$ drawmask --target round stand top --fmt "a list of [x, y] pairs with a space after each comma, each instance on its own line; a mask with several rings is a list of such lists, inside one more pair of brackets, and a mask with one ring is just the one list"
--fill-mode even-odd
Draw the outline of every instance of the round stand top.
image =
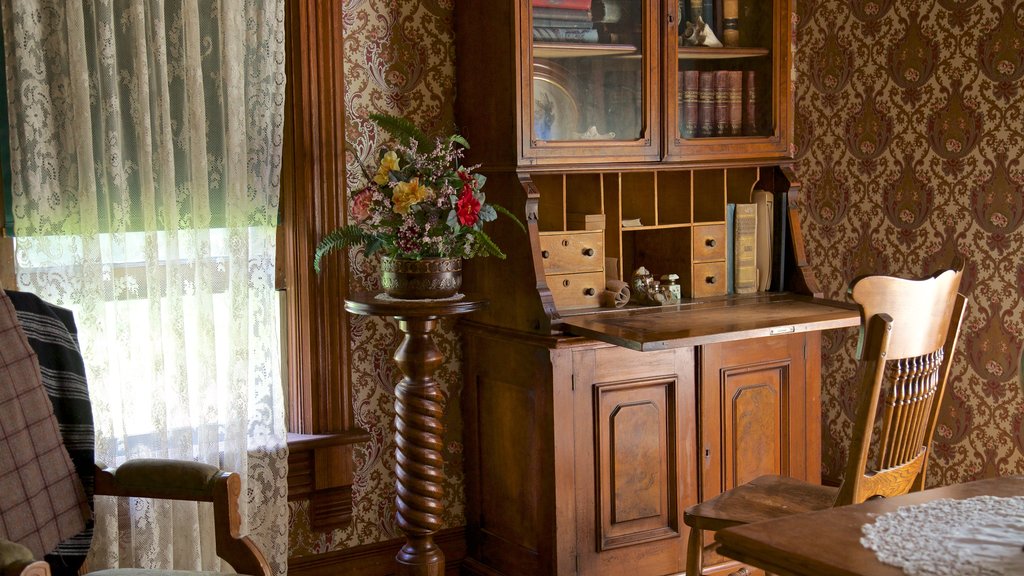
[[352, 314], [403, 317], [436, 317], [470, 313], [481, 309], [487, 305], [487, 300], [466, 295], [459, 299], [411, 300], [394, 299], [371, 292], [357, 292], [349, 295], [345, 302], [345, 309]]

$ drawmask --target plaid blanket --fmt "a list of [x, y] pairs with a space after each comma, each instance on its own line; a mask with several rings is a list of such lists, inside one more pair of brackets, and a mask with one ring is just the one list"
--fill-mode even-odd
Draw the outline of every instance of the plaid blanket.
[[[30, 345], [37, 355], [43, 385], [52, 405], [64, 445], [85, 490], [88, 504], [92, 506], [94, 482], [94, 430], [84, 365], [77, 338], [77, 330], [72, 313], [68, 310], [50, 304], [31, 293], [12, 291], [6, 291]], [[91, 518], [82, 532], [61, 542], [45, 559], [50, 563], [53, 574], [76, 574], [83, 562], [91, 544], [92, 524]]]

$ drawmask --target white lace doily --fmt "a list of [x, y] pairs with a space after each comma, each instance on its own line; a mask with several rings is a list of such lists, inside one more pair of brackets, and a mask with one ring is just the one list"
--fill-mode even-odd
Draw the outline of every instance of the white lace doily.
[[918, 505], [902, 507], [893, 512], [880, 515], [874, 523], [863, 525], [861, 544], [874, 552], [880, 562], [898, 567], [911, 576], [993, 576], [1024, 575], [1024, 497], [1004, 497], [980, 496], [962, 500], [942, 499]]

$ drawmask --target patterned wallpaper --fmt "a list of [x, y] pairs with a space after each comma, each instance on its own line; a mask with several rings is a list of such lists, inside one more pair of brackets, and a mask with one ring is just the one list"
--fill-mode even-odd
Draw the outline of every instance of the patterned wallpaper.
[[[1024, 396], [1018, 383], [1024, 324], [1024, 163], [1024, 5], [1012, 0], [799, 0], [797, 114], [798, 169], [805, 195], [805, 232], [811, 261], [828, 297], [843, 298], [847, 282], [860, 273], [924, 274], [962, 255], [969, 262], [963, 290], [972, 298], [938, 431], [930, 472], [930, 484], [945, 484], [1001, 474], [1024, 473]], [[452, 126], [454, 86], [453, 0], [344, 0], [348, 136], [365, 158], [382, 138], [365, 119], [374, 110], [409, 115], [428, 131]], [[357, 451], [353, 523], [345, 529], [323, 534], [309, 529], [308, 502], [291, 503], [291, 555], [320, 553], [399, 537], [393, 517], [393, 389], [399, 376], [390, 356], [400, 339], [393, 322], [358, 316], [352, 324], [354, 408], [358, 424], [370, 432], [373, 439]], [[823, 374], [824, 470], [831, 475], [842, 469], [853, 402], [855, 330], [827, 334]], [[459, 349], [450, 325], [443, 325], [437, 342], [449, 361], [437, 376], [448, 396], [447, 419], [445, 528], [464, 524], [462, 488]], [[375, 288], [377, 262], [354, 255], [353, 288]], [[350, 157], [350, 178], [358, 174]]]
[[[798, 2], [797, 104], [798, 173], [805, 193], [805, 230], [811, 262], [828, 297], [843, 298], [848, 281], [863, 272], [922, 276], [962, 255], [968, 263], [962, 290], [971, 299], [940, 421], [929, 471], [930, 486], [1024, 472], [1024, 399], [1019, 382], [1024, 316], [1024, 163], [1024, 4], [1010, 0], [802, 0]], [[823, 374], [824, 470], [832, 474], [842, 471], [855, 401], [853, 394], [855, 330], [827, 336]]]
[[[454, 122], [454, 45], [452, 15], [453, 0], [343, 0], [347, 137], [365, 163], [387, 139], [367, 117], [375, 111], [407, 116], [428, 133], [453, 130]], [[401, 375], [391, 358], [402, 337], [393, 321], [374, 317], [351, 317], [351, 349], [354, 413], [357, 424], [371, 434], [371, 441], [356, 449], [352, 524], [345, 529], [321, 533], [310, 528], [308, 501], [290, 502], [291, 516], [290, 544], [291, 556], [317, 554], [401, 537], [394, 515], [394, 388]], [[444, 528], [465, 525], [460, 406], [458, 402], [461, 385], [460, 349], [450, 321], [443, 321], [434, 339], [447, 361], [435, 375], [448, 399], [444, 424], [448, 440], [443, 454], [446, 470]], [[352, 290], [378, 289], [379, 258], [364, 258], [360, 252], [352, 254]], [[348, 155], [349, 186], [358, 185], [359, 169], [352, 154]]]

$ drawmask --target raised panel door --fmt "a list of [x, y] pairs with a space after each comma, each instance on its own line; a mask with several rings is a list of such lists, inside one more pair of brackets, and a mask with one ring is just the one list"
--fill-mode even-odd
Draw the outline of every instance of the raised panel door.
[[687, 348], [658, 352], [638, 352], [616, 347], [574, 351], [573, 365], [575, 377], [577, 549], [580, 575], [665, 574], [681, 572], [685, 566], [685, 526], [682, 522], [682, 509], [696, 501], [695, 441], [696, 437], [693, 348]]

